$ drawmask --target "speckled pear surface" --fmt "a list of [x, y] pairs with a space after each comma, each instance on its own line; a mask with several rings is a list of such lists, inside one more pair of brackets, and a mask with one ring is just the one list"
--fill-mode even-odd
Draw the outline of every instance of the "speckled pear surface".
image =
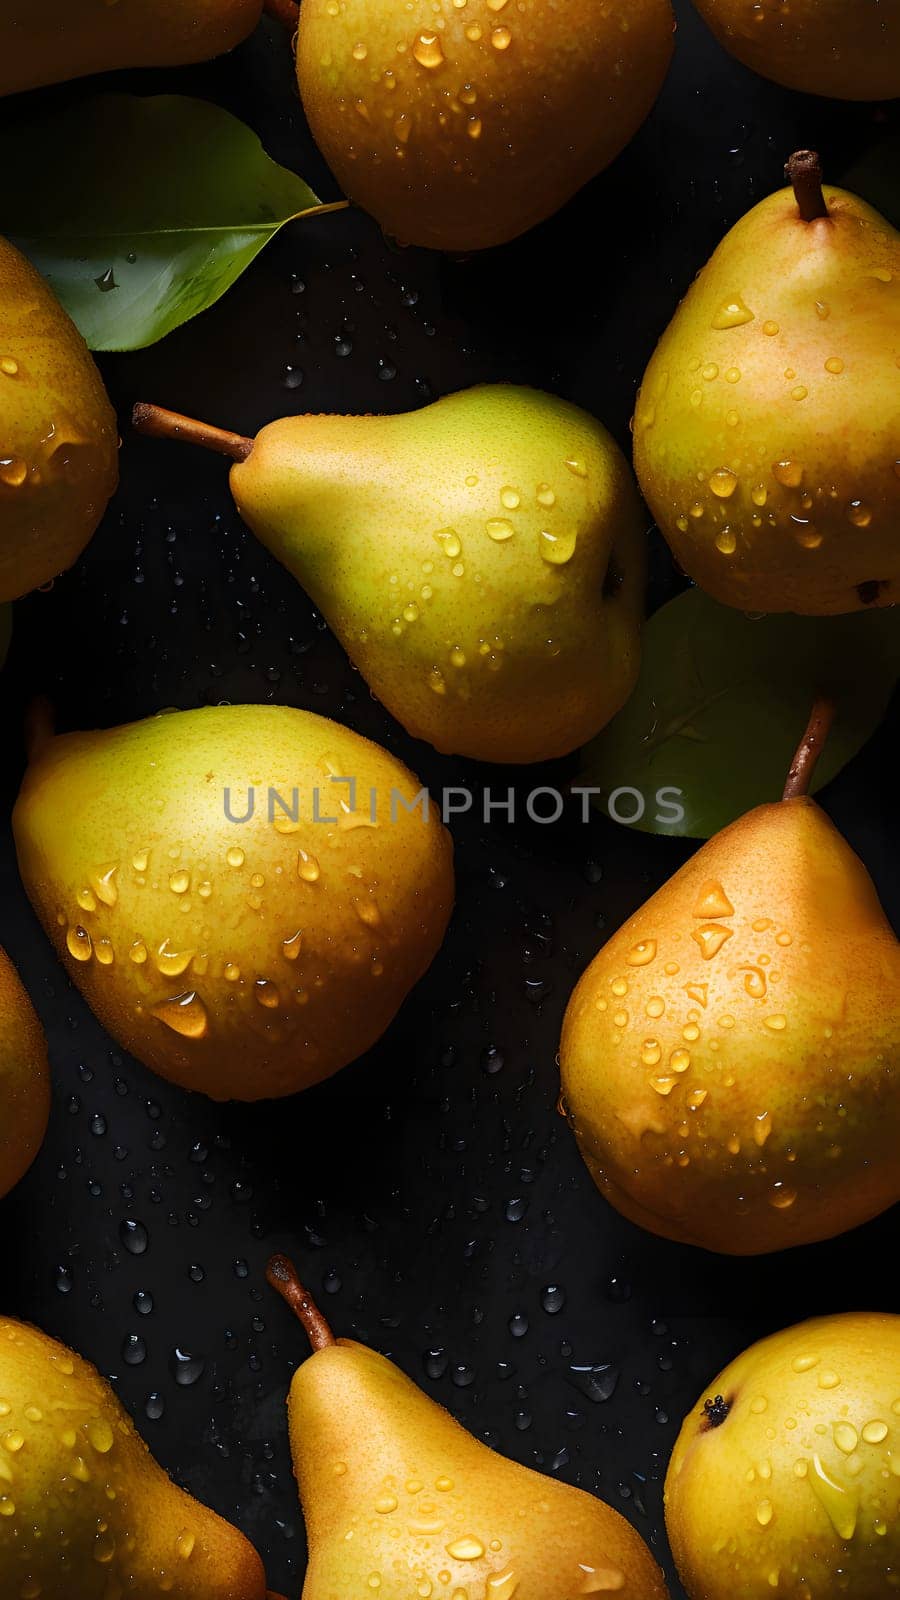
[[[98, 372], [85, 343], [44, 280], [12, 245], [0, 240], [0, 602], [17, 598], [58, 575], [76, 560], [92, 536], [116, 486], [118, 474], [118, 426]], [[2, 32], [4, 24], [0, 21], [0, 56], [3, 60]]]
[[94, 1367], [34, 1327], [0, 1316], [0, 1591], [6, 1600], [157, 1600], [162, 1593], [174, 1600], [264, 1600], [266, 1589], [263, 1567], [254, 1549], [236, 1529], [175, 1486], [158, 1466], [115, 1395]]
[[[406, 810], [420, 791], [417, 779], [379, 747], [328, 719], [285, 707], [230, 706], [171, 713], [111, 730], [52, 738], [31, 761], [15, 810], [14, 823], [21, 875], [36, 911], [69, 973], [114, 1039], [163, 1076], [216, 1098], [250, 1100], [293, 1093], [328, 1076], [376, 1042], [440, 946], [453, 899], [452, 847], [435, 811]], [[354, 794], [331, 776], [356, 779]]]
[[900, 96], [900, 0], [751, 0], [693, 0], [722, 45], [748, 67], [786, 87], [818, 95], [849, 100], [879, 100]]
[[261, 0], [39, 0], [4, 0], [0, 15], [0, 95], [126, 67], [173, 66], [207, 60], [234, 47], [252, 31], [261, 15]]
[[666, 1519], [671, 1545], [689, 1600], [769, 1600], [772, 1594], [791, 1600], [884, 1600], [896, 1592], [900, 1549], [897, 1482], [900, 1435], [900, 1317], [862, 1312], [820, 1318], [788, 1329], [752, 1346], [721, 1373], [686, 1419], [671, 1460], [666, 1483]]
[[565, 754], [591, 738], [624, 703], [637, 677], [643, 594], [645, 517], [628, 466], [613, 440], [593, 418], [570, 404], [532, 390], [497, 384], [454, 394], [415, 412], [385, 417], [298, 416], [273, 423], [260, 432], [248, 457], [230, 470], [233, 493], [241, 515], [310, 593], [377, 696], [410, 732], [439, 748], [491, 761], [529, 762]]
[[380, 1600], [422, 1600], [443, 1595], [471, 1600], [580, 1600], [581, 1596], [615, 1594], [622, 1600], [667, 1600], [663, 1577], [644, 1542], [621, 1516], [596, 1498], [499, 1456], [466, 1432], [448, 1413], [429, 1399], [391, 1361], [356, 1343], [342, 1341], [311, 1356], [295, 1374], [289, 1400], [291, 1443], [307, 1529], [310, 1555], [302, 1600], [361, 1600], [376, 1591]]
[[714, 837], [610, 939], [584, 974], [568, 1006], [561, 1043], [562, 1086], [567, 1112], [592, 1175], [607, 1198], [630, 1219], [665, 1237], [730, 1254], [754, 1254], [828, 1238], [878, 1214], [900, 1198], [900, 949], [863, 865], [814, 801], [798, 798], [756, 808]]
[[642, 490], [678, 562], [691, 577], [718, 600], [741, 609], [826, 615], [897, 602], [900, 587], [900, 237], [883, 218], [851, 194], [826, 188], [828, 216], [805, 223], [790, 188], [768, 197], [731, 230], [693, 285], [658, 345], [644, 378], [634, 417], [635, 462]]
[[43, 1141], [49, 1116], [50, 1088], [46, 1043], [42, 1029], [29, 997], [12, 963], [0, 947], [0, 1197], [6, 1194], [24, 1174], [34, 1159]]
[[465, 252], [508, 241], [554, 212], [623, 149], [648, 114], [660, 90], [672, 54], [674, 19], [669, 0], [571, 0], [563, 8], [536, 0], [356, 0], [303, 0], [297, 46], [299, 87], [313, 135], [346, 194], [402, 242]]

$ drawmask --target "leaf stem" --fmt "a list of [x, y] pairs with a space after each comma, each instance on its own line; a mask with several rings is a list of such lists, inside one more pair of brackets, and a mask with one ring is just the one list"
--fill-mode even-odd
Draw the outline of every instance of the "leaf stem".
[[317, 1351], [335, 1344], [334, 1336], [326, 1320], [300, 1281], [296, 1269], [291, 1261], [283, 1255], [277, 1254], [269, 1260], [266, 1275], [268, 1283], [278, 1292], [299, 1318], [308, 1336], [313, 1350]]
[[133, 407], [132, 424], [136, 432], [146, 436], [185, 441], [225, 455], [237, 462], [245, 461], [253, 449], [253, 439], [205, 423], [155, 405], [139, 402]]
[[793, 759], [787, 778], [782, 798], [786, 800], [803, 797], [808, 794], [815, 769], [834, 719], [835, 705], [833, 699], [820, 695], [814, 703], [807, 728]]
[[822, 190], [823, 174], [819, 153], [809, 150], [800, 150], [791, 155], [785, 167], [785, 174], [793, 188], [801, 220], [807, 223], [822, 218], [827, 218], [829, 214]]

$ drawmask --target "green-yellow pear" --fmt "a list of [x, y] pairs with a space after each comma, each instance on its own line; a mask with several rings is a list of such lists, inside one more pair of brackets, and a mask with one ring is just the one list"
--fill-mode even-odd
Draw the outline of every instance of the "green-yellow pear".
[[644, 494], [679, 564], [702, 587], [725, 604], [747, 610], [825, 615], [896, 603], [900, 591], [900, 235], [862, 201], [837, 189], [822, 190], [818, 157], [801, 151], [788, 164], [794, 186], [762, 201], [731, 230], [691, 288], [650, 360], [633, 419], [635, 463]]
[[505, 1459], [474, 1438], [387, 1359], [354, 1341], [336, 1340], [284, 1256], [270, 1261], [268, 1279], [299, 1315], [315, 1351], [293, 1376], [288, 1405], [291, 1446], [308, 1536], [309, 1560], [302, 1600], [356, 1600], [376, 1590], [380, 1600], [420, 1600], [428, 1595], [490, 1600], [571, 1600], [614, 1593], [621, 1600], [666, 1600], [667, 1592], [661, 1573], [643, 1541], [620, 1515], [592, 1496]]
[[666, 1480], [666, 1519], [672, 1550], [690, 1600], [851, 1600], [886, 1600], [896, 1592], [900, 1553], [897, 1479], [900, 1445], [900, 1316], [863, 1312], [823, 1317], [790, 1328], [753, 1345], [720, 1374], [683, 1424]]
[[693, 0], [721, 44], [748, 67], [786, 87], [823, 96], [849, 100], [878, 100], [900, 96], [900, 0], [786, 0]]
[[262, 0], [39, 0], [4, 0], [0, 13], [0, 95], [126, 67], [174, 66], [207, 60], [234, 47], [252, 31], [261, 16]]
[[392, 756], [346, 728], [308, 712], [274, 706], [225, 706], [166, 714], [111, 730], [38, 739], [13, 816], [21, 875], [37, 914], [72, 978], [111, 1035], [163, 1077], [221, 1100], [285, 1096], [324, 1079], [375, 1044], [439, 948], [454, 899], [450, 836], [422, 799], [417, 779]]
[[[43, 279], [13, 246], [0, 238], [0, 602], [19, 597], [56, 576], [75, 561], [93, 535], [118, 481], [118, 425], [98, 372], [83, 339]], [[0, 22], [0, 61], [4, 55]]]
[[631, 1220], [665, 1237], [728, 1254], [747, 1255], [823, 1240], [868, 1220], [900, 1199], [900, 948], [861, 861], [805, 791], [828, 716], [825, 706], [817, 707], [781, 801], [756, 808], [714, 837], [611, 938], [582, 976], [565, 1014], [560, 1057], [564, 1106], [594, 1180], [609, 1200]]
[[386, 232], [407, 243], [462, 253], [506, 242], [552, 214], [625, 147], [653, 107], [672, 55], [674, 19], [669, 0], [570, 0], [562, 11], [539, 0], [487, 0], [487, 6], [444, 0], [367, 0], [337, 8], [333, 0], [303, 0], [296, 47], [300, 92], [313, 136], [348, 197], [374, 216]]
[[172, 1600], [266, 1600], [265, 1576], [259, 1556], [241, 1533], [173, 1484], [155, 1461], [113, 1392], [94, 1367], [37, 1328], [0, 1316], [0, 1590], [5, 1600], [113, 1600], [114, 1596], [154, 1600], [164, 1593]]
[[12, 963], [0, 947], [0, 1198], [19, 1181], [34, 1159], [43, 1142], [49, 1116], [50, 1090], [46, 1043], [42, 1028], [26, 991]]
[[136, 408], [135, 425], [143, 432], [186, 438], [232, 456], [231, 484], [238, 510], [256, 534], [306, 588], [374, 692], [409, 732], [445, 751], [498, 762], [533, 762], [569, 753], [603, 727], [629, 696], [638, 672], [644, 572], [644, 514], [625, 458], [600, 424], [573, 405], [532, 390], [497, 384], [456, 393], [415, 412], [392, 416], [295, 416], [271, 423], [252, 441], [146, 405]]

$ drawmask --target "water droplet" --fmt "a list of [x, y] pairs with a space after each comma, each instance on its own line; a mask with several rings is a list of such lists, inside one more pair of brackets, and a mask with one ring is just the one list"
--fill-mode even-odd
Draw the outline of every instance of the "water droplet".
[[458, 557], [461, 551], [461, 543], [454, 529], [447, 528], [434, 533], [434, 538], [446, 556], [451, 559]]
[[377, 1514], [386, 1515], [395, 1511], [398, 1506], [398, 1501], [395, 1495], [391, 1493], [385, 1493], [375, 1500], [374, 1504], [374, 1508]]
[[838, 1449], [847, 1455], [851, 1455], [858, 1448], [859, 1438], [857, 1429], [847, 1422], [838, 1422], [833, 1427], [833, 1436]]
[[758, 1115], [754, 1120], [753, 1131], [754, 1141], [759, 1148], [764, 1147], [772, 1131], [772, 1122], [771, 1113], [767, 1112]]
[[19, 368], [18, 363], [14, 358], [8, 357], [4, 357], [0, 362], [0, 371], [7, 376], [14, 376], [18, 374]]
[[205, 1360], [201, 1357], [196, 1357], [176, 1346], [170, 1359], [170, 1370], [175, 1381], [179, 1386], [186, 1387], [191, 1386], [197, 1382], [205, 1370]]
[[512, 510], [517, 509], [521, 502], [521, 497], [518, 490], [510, 486], [506, 486], [501, 489], [500, 497], [502, 505], [507, 509]]
[[[519, 1588], [519, 1578], [515, 1569], [511, 1565], [503, 1571], [495, 1574], [488, 1579], [485, 1600], [512, 1600]], [[488, 3], [496, 8], [497, 0], [488, 0]], [[505, 4], [507, 0], [500, 0], [500, 4]]]
[[504, 25], [500, 25], [492, 29], [491, 36], [491, 43], [494, 49], [502, 52], [508, 49], [512, 41], [512, 34], [509, 28]]
[[478, 1539], [470, 1536], [461, 1538], [446, 1547], [446, 1552], [453, 1560], [464, 1561], [472, 1561], [481, 1559], [485, 1554], [485, 1547]]
[[769, 1199], [769, 1205], [773, 1208], [779, 1210], [788, 1210], [794, 1205], [797, 1199], [797, 1192], [779, 1181], [774, 1184]]
[[90, 878], [91, 886], [98, 900], [107, 907], [114, 907], [118, 900], [118, 891], [115, 880], [119, 869], [117, 862], [102, 867]]
[[188, 871], [181, 869], [171, 875], [169, 879], [169, 887], [172, 892], [178, 895], [184, 894], [190, 888], [190, 875]]
[[756, 1514], [759, 1525], [763, 1527], [769, 1526], [773, 1519], [774, 1515], [774, 1509], [771, 1501], [767, 1499], [759, 1503]]
[[621, 1591], [625, 1586], [625, 1574], [620, 1570], [607, 1565], [596, 1567], [585, 1564], [579, 1564], [579, 1571], [582, 1577], [579, 1593], [583, 1595], [590, 1595]]
[[738, 476], [728, 468], [720, 467], [713, 472], [708, 481], [708, 487], [717, 498], [724, 499], [730, 498], [734, 493], [738, 483]]
[[69, 928], [66, 937], [66, 943], [69, 953], [75, 960], [83, 963], [89, 961], [93, 953], [93, 947], [91, 936], [83, 926], [77, 925]]
[[719, 952], [727, 940], [732, 937], [733, 930], [718, 924], [711, 923], [703, 927], [692, 930], [691, 937], [699, 945], [704, 960], [710, 960]]
[[169, 998], [150, 1007], [151, 1014], [180, 1036], [191, 1039], [199, 1039], [204, 1037], [208, 1030], [208, 1016], [205, 1006], [194, 991], [188, 991], [178, 996]]
[[486, 522], [485, 527], [488, 536], [496, 542], [503, 542], [511, 538], [515, 531], [513, 525], [507, 518], [491, 518]]
[[147, 1355], [147, 1347], [145, 1341], [139, 1336], [133, 1333], [126, 1336], [122, 1348], [122, 1359], [128, 1366], [135, 1366], [143, 1364]]
[[832, 374], [837, 375], [841, 374], [844, 370], [844, 363], [840, 358], [832, 357], [825, 361], [825, 370]]
[[824, 1509], [835, 1531], [842, 1540], [852, 1540], [856, 1530], [858, 1511], [858, 1498], [828, 1474], [819, 1456], [815, 1454], [813, 1458], [813, 1471], [806, 1479]]
[[870, 508], [861, 501], [855, 500], [850, 503], [847, 513], [848, 520], [856, 527], [864, 528], [869, 526], [872, 520], [872, 514]]
[[570, 472], [577, 477], [582, 478], [587, 478], [587, 467], [585, 463], [581, 458], [575, 457], [565, 459], [565, 465]]
[[107, 1454], [113, 1449], [114, 1437], [113, 1429], [105, 1417], [97, 1417], [89, 1420], [86, 1429], [88, 1439], [92, 1447], [97, 1453], [102, 1455]]
[[428, 70], [433, 70], [441, 66], [445, 59], [442, 43], [439, 35], [435, 33], [422, 31], [418, 36], [413, 46], [412, 53], [415, 59], [420, 65]]
[[282, 953], [285, 959], [292, 962], [297, 960], [300, 953], [302, 935], [302, 931], [298, 930], [295, 934], [282, 941]]
[[731, 528], [726, 526], [717, 535], [714, 541], [715, 545], [719, 552], [725, 555], [729, 555], [733, 554], [736, 548], [736, 538]]
[[737, 295], [723, 302], [713, 317], [711, 326], [719, 331], [740, 326], [754, 320], [754, 313], [749, 309], [741, 296]]
[[186, 950], [176, 950], [171, 948], [169, 939], [165, 939], [159, 947], [156, 956], [156, 965], [162, 975], [168, 977], [177, 977], [182, 975], [190, 964], [196, 952], [192, 949]]
[[[537, 485], [536, 490], [536, 498], [538, 503], [545, 508], [550, 508], [555, 504], [556, 498], [554, 491], [550, 485], [542, 482]], [[898, 467], [900, 467], [900, 462], [897, 463]]]
[[782, 1014], [775, 1014], [764, 1018], [766, 1027], [775, 1032], [783, 1032], [787, 1025], [786, 1017]]
[[149, 1234], [145, 1225], [139, 1220], [132, 1218], [126, 1218], [121, 1223], [119, 1229], [120, 1239], [125, 1249], [132, 1255], [140, 1256], [146, 1253], [149, 1245]]
[[657, 941], [651, 940], [642, 941], [633, 947], [626, 956], [626, 961], [630, 966], [639, 967], [650, 964], [655, 958], [657, 953]]
[[243, 866], [245, 859], [245, 854], [241, 847], [233, 846], [226, 851], [226, 862], [231, 867], [237, 869]]
[[5, 457], [0, 460], [0, 482], [12, 488], [18, 488], [26, 481], [28, 469], [25, 461], [15, 457]]
[[763, 323], [762, 328], [763, 333], [769, 337], [773, 337], [777, 335], [779, 331], [779, 325], [772, 320], [768, 320]]
[[862, 1439], [869, 1444], [880, 1444], [887, 1438], [889, 1430], [887, 1425], [882, 1421], [875, 1420], [868, 1423], [862, 1428]]
[[563, 565], [568, 563], [572, 558], [575, 552], [577, 537], [576, 531], [572, 530], [555, 533], [543, 529], [540, 534], [540, 552], [543, 559], [552, 565]]
[[279, 992], [275, 984], [264, 978], [257, 978], [254, 983], [254, 993], [258, 1004], [267, 1009], [275, 1009], [279, 1006], [280, 1000]]
[[320, 879], [320, 869], [318, 861], [314, 855], [300, 848], [298, 855], [298, 875], [304, 882], [314, 883]]

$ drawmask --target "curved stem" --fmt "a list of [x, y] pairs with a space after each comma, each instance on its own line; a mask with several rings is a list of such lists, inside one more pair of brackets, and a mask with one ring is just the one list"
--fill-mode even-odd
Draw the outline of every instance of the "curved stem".
[[823, 175], [820, 157], [816, 151], [802, 150], [792, 154], [785, 167], [785, 174], [793, 188], [801, 220], [809, 222], [829, 215], [822, 188]]
[[268, 1264], [266, 1275], [268, 1283], [278, 1292], [295, 1313], [304, 1327], [314, 1352], [335, 1344], [334, 1336], [326, 1320], [302, 1284], [293, 1263], [281, 1254], [272, 1256]]
[[183, 440], [225, 455], [237, 462], [245, 461], [253, 449], [254, 441], [248, 437], [213, 426], [154, 405], [140, 402], [133, 407], [132, 424], [136, 432], [143, 435], [174, 440]]
[[831, 699], [820, 695], [815, 701], [807, 728], [794, 757], [788, 775], [782, 798], [786, 800], [806, 796], [809, 791], [815, 768], [834, 719], [835, 705]]
[[275, 20], [290, 30], [291, 33], [296, 33], [299, 23], [299, 5], [296, 0], [264, 0], [263, 10]]
[[55, 737], [55, 716], [52, 704], [46, 696], [37, 696], [27, 705], [24, 721], [24, 736], [27, 759], [29, 763], [38, 760], [46, 747]]

